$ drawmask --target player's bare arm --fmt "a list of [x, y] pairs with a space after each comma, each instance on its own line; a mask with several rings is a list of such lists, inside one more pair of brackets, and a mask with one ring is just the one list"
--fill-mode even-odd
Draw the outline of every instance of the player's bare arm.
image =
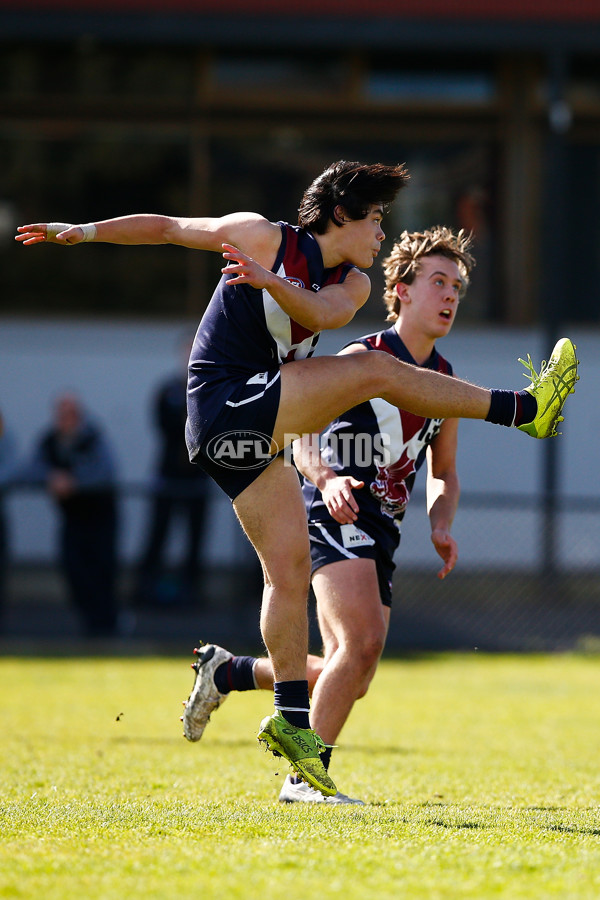
[[140, 244], [164, 244], [169, 242], [166, 236], [168, 223], [172, 221], [169, 217], [149, 214], [141, 214], [115, 218], [94, 223], [80, 224], [70, 224], [57, 222], [41, 223], [19, 226], [17, 230], [16, 240], [26, 245], [32, 245], [38, 243], [54, 243], [65, 246], [78, 244], [88, 241], [135, 245]]
[[229, 244], [255, 260], [258, 264], [270, 269], [274, 263], [281, 240], [281, 231], [279, 226], [258, 214], [250, 212], [238, 212], [217, 218], [182, 218], [173, 220], [167, 232], [168, 242], [194, 249], [204, 249], [222, 253], [224, 244]]
[[359, 506], [353, 492], [364, 487], [364, 483], [346, 475], [340, 475], [324, 461], [320, 451], [320, 433], [314, 433], [303, 436], [293, 443], [294, 461], [299, 471], [317, 486], [331, 516], [340, 524], [350, 524], [357, 520]]
[[359, 504], [354, 492], [364, 488], [364, 481], [359, 481], [350, 475], [338, 475], [334, 474], [334, 478], [328, 478], [320, 489], [324, 502], [333, 519], [340, 524], [351, 524], [357, 520], [359, 511]]
[[[318, 433], [303, 436], [293, 444], [294, 460], [299, 471], [319, 489], [330, 514], [339, 524], [353, 523], [358, 518], [359, 504], [353, 492], [364, 488], [364, 481], [358, 481], [351, 476], [340, 475], [325, 462], [320, 450], [320, 437]], [[353, 344], [342, 349], [337, 355], [347, 355], [355, 353], [368, 352], [363, 344]]]
[[45, 242], [69, 245], [90, 241], [130, 245], [146, 244], [150, 245], [173, 244], [194, 249], [201, 249], [222, 252], [222, 244], [227, 240], [251, 255], [266, 266], [272, 265], [281, 239], [281, 233], [278, 226], [255, 213], [241, 212], [218, 218], [207, 217], [201, 218], [174, 217], [150, 214], [140, 214], [118, 217], [84, 225], [73, 225], [58, 222], [30, 224], [18, 227], [16, 239], [26, 245]]
[[227, 284], [248, 284], [260, 289], [266, 289], [282, 309], [295, 321], [314, 332], [340, 327], [350, 322], [356, 312], [367, 300], [370, 292], [370, 279], [363, 273], [355, 269], [351, 270], [343, 283], [324, 287], [317, 293], [294, 284], [281, 277], [239, 248], [229, 243], [223, 243], [223, 256], [227, 264], [221, 271], [228, 276]]
[[460, 486], [456, 468], [456, 460], [458, 420], [450, 419], [444, 421], [440, 432], [433, 441], [427, 451], [427, 503], [431, 529], [431, 539], [438, 554], [445, 563], [438, 573], [438, 578], [443, 579], [455, 567], [458, 557], [458, 547], [450, 531], [457, 508], [460, 494]]

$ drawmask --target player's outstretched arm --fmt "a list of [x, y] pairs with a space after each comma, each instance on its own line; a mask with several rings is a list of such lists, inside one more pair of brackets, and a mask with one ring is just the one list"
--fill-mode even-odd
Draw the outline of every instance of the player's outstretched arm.
[[46, 243], [73, 244], [92, 239], [95, 233], [89, 226], [75, 226], [64, 223], [53, 222], [49, 223], [40, 223], [18, 226], [15, 240], [26, 245], [32, 245], [40, 243]]
[[222, 242], [227, 241], [232, 242], [258, 258], [269, 262], [280, 242], [280, 228], [255, 213], [236, 213], [218, 218], [190, 218], [148, 214], [129, 215], [86, 224], [70, 224], [57, 222], [29, 224], [17, 227], [16, 240], [26, 245], [48, 242], [69, 245], [90, 241], [129, 245], [149, 245], [174, 244], [190, 248], [222, 252]]
[[94, 241], [121, 244], [161, 244], [170, 242], [167, 236], [170, 224], [173, 220], [169, 217], [143, 214], [116, 218], [94, 223], [80, 224], [70, 224], [57, 222], [28, 224], [17, 228], [16, 240], [26, 245], [41, 243], [57, 243], [65, 246]]

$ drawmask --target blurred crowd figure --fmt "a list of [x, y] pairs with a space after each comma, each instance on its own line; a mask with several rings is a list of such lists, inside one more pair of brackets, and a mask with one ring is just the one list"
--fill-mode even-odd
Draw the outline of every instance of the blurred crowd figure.
[[[6, 606], [6, 583], [10, 554], [6, 501], [9, 490], [25, 486], [44, 488], [58, 513], [57, 559], [71, 605], [77, 613], [83, 634], [88, 637], [110, 637], [122, 634], [135, 618], [123, 611], [119, 596], [117, 467], [111, 443], [102, 425], [90, 415], [79, 396], [74, 391], [63, 391], [53, 400], [51, 420], [24, 458], [18, 457], [16, 441], [0, 410], [0, 630], [3, 626]], [[201, 573], [201, 548], [205, 530], [209, 482], [203, 470], [189, 462], [184, 433], [186, 415], [187, 363], [192, 339], [186, 338], [183, 350], [186, 367], [158, 384], [152, 399], [152, 411], [158, 446], [146, 531], [134, 578], [133, 602], [136, 606], [159, 607], [186, 606], [198, 603], [198, 583]], [[172, 526], [179, 522], [183, 526], [182, 555], [176, 564], [167, 558]]]
[[454, 203], [454, 216], [458, 228], [463, 230], [472, 237], [477, 258], [477, 265], [473, 273], [469, 289], [468, 316], [484, 319], [492, 312], [490, 305], [493, 301], [492, 271], [493, 267], [493, 258], [490, 191], [483, 184], [469, 183], [456, 197]]
[[75, 393], [66, 392], [59, 395], [54, 402], [52, 422], [36, 441], [32, 457], [18, 472], [18, 481], [44, 485], [57, 510], [59, 521], [58, 542], [59, 560], [71, 603], [79, 615], [83, 632], [86, 637], [108, 637], [117, 634], [119, 615], [117, 595], [117, 537], [116, 468], [113, 451], [101, 426], [91, 419]]
[[[190, 463], [184, 435], [186, 416], [187, 366], [192, 339], [186, 335], [181, 346], [181, 370], [158, 384], [152, 400], [152, 421], [159, 441], [149, 518], [139, 563], [133, 598], [136, 606], [186, 606], [198, 603], [201, 551], [205, 528], [209, 479], [201, 468]], [[184, 528], [183, 554], [177, 566], [169, 565], [168, 544], [173, 527], [178, 521]]]
[[7, 491], [15, 477], [17, 465], [17, 448], [16, 441], [11, 431], [6, 427], [2, 411], [0, 411], [0, 630], [3, 626], [6, 606], [6, 582], [9, 554], [9, 530], [7, 520], [6, 504], [5, 499]]

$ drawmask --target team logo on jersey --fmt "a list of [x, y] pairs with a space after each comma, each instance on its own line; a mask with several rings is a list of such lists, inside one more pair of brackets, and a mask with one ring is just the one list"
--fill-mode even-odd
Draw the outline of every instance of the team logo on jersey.
[[305, 288], [305, 284], [300, 278], [293, 276], [285, 276], [284, 280], [285, 280], [297, 287], [301, 288]]
[[[414, 479], [417, 470], [416, 466], [419, 455], [440, 431], [443, 420], [439, 419], [427, 419], [419, 431], [415, 432], [410, 436], [406, 435], [407, 439], [403, 450], [399, 458], [394, 462], [380, 463], [376, 461], [377, 475], [370, 485], [371, 494], [380, 501], [382, 513], [393, 518], [402, 516], [410, 500], [409, 479]], [[415, 423], [419, 418], [404, 413], [406, 426], [412, 419]]]
[[406, 482], [407, 478], [415, 473], [415, 462], [405, 450], [399, 460], [390, 466], [377, 466], [377, 476], [370, 486], [371, 494], [380, 501], [382, 512], [392, 517], [401, 513], [405, 510], [410, 498], [410, 492]]
[[257, 431], [247, 430], [245, 431], [231, 431], [220, 434], [211, 439], [207, 445], [206, 450], [207, 455], [214, 463], [225, 468], [234, 469], [254, 469], [264, 467], [272, 461], [280, 450], [268, 435]]
[[371, 546], [376, 543], [372, 538], [359, 528], [352, 524], [342, 524], [340, 528], [343, 546], [347, 549], [355, 548], [358, 546]]

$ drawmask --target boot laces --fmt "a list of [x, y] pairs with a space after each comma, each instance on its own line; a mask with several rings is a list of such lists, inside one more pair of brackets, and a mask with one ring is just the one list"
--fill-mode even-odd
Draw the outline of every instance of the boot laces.
[[533, 388], [537, 387], [545, 372], [547, 365], [546, 360], [543, 360], [540, 367], [539, 374], [535, 369], [529, 352], [527, 355], [527, 360], [518, 357], [518, 361], [529, 371], [522, 373], [524, 377], [531, 381]]

